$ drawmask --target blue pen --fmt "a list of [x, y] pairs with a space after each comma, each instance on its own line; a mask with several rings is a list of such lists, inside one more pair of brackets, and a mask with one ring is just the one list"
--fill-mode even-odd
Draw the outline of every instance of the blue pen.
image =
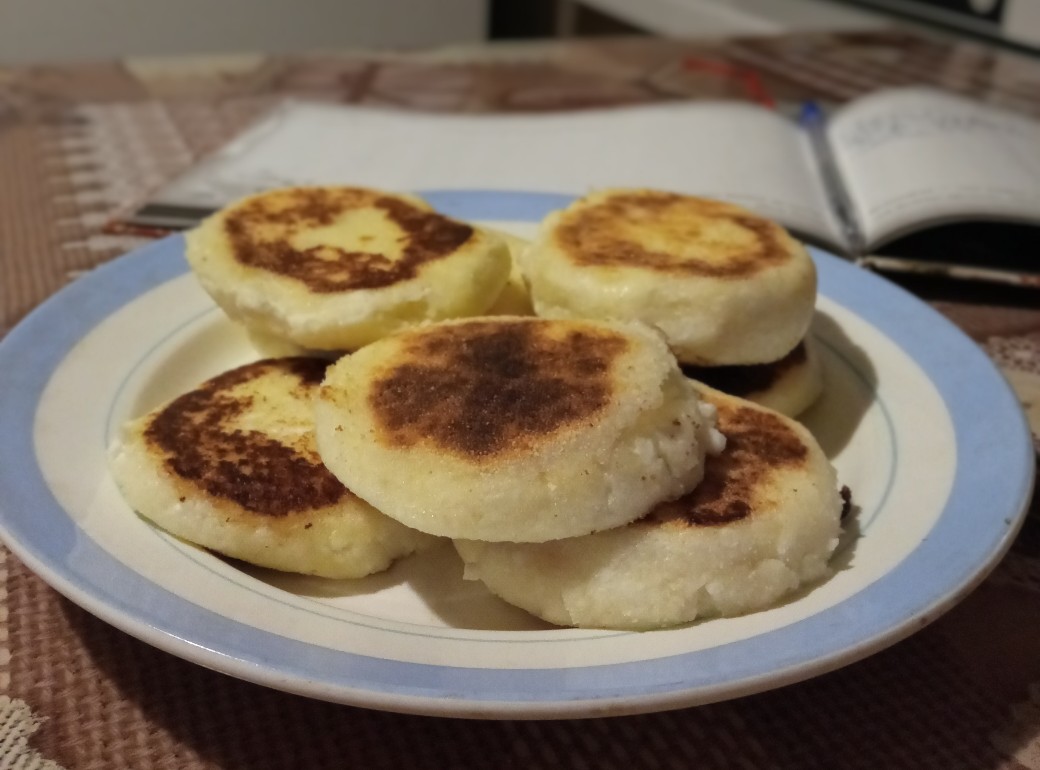
[[861, 255], [864, 249], [863, 237], [859, 229], [847, 191], [839, 173], [832, 149], [826, 135], [826, 117], [824, 111], [816, 102], [810, 101], [803, 103], [798, 122], [806, 131], [821, 171], [825, 189], [840, 221], [852, 256], [857, 257]]

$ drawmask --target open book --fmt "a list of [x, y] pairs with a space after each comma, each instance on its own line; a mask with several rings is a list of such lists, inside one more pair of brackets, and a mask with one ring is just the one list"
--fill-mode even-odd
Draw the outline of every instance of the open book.
[[[933, 89], [907, 88], [877, 92], [836, 110], [825, 123], [807, 125], [758, 106], [729, 102], [692, 102], [543, 114], [471, 115], [420, 113], [289, 101], [163, 190], [131, 219], [134, 224], [174, 228], [188, 226], [211, 210], [249, 192], [289, 184], [345, 183], [393, 190], [498, 189], [582, 194], [592, 189], [613, 186], [645, 186], [728, 199], [779, 221], [803, 238], [850, 257], [899, 252], [896, 244], [908, 244], [902, 256], [931, 258], [930, 249], [946, 262], [1013, 262], [1028, 250], [1026, 270], [1040, 271], [1040, 240], [1033, 234], [1028, 246], [1020, 234], [1040, 231], [1040, 123]], [[954, 230], [930, 246], [917, 235], [954, 224]]]

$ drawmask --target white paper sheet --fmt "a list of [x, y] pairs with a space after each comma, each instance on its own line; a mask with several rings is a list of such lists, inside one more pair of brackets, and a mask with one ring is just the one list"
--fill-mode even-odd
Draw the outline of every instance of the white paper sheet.
[[742, 204], [795, 230], [838, 243], [840, 236], [802, 133], [784, 117], [759, 107], [731, 102], [698, 102], [553, 113], [494, 115], [433, 114], [289, 101], [206, 161], [163, 189], [151, 203], [213, 209], [250, 192], [292, 184], [352, 184], [396, 191], [463, 189], [519, 190], [580, 195], [596, 188], [645, 186], [719, 198]]

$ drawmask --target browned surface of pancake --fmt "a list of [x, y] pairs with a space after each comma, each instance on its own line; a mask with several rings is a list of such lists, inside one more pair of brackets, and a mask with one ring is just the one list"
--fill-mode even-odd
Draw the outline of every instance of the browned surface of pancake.
[[725, 393], [742, 397], [767, 390], [773, 385], [789, 370], [806, 362], [807, 354], [805, 345], [802, 341], [786, 356], [775, 362], [750, 365], [699, 366], [687, 364], [679, 364], [686, 377], [697, 380]]
[[163, 462], [169, 471], [214, 497], [224, 499], [254, 513], [274, 517], [325, 507], [341, 501], [349, 492], [326, 468], [313, 448], [304, 446], [289, 447], [259, 432], [233, 428], [230, 423], [253, 405], [250, 395], [231, 393], [232, 389], [260, 377], [275, 368], [286, 370], [298, 378], [302, 397], [306, 397], [319, 386], [328, 361], [311, 358], [265, 360], [230, 370], [171, 402], [151, 419], [144, 433], [146, 441], [163, 456]]
[[[790, 247], [785, 243], [783, 230], [774, 223], [737, 207], [717, 201], [657, 191], [637, 191], [611, 196], [602, 202], [565, 213], [558, 228], [557, 239], [562, 249], [576, 264], [591, 266], [619, 266], [636, 267], [685, 276], [702, 276], [724, 279], [738, 279], [752, 275], [765, 267], [780, 264], [790, 259]], [[680, 258], [676, 254], [652, 250], [621, 235], [618, 222], [633, 222], [643, 231], [654, 231], [692, 244], [702, 240], [705, 250], [728, 249], [730, 245], [707, 240], [703, 236], [700, 219], [728, 220], [753, 236], [754, 246], [743, 251], [731, 251], [725, 260], [700, 258], [689, 253]]]
[[471, 459], [496, 456], [530, 447], [546, 437], [593, 417], [611, 403], [616, 387], [612, 374], [612, 363], [627, 350], [629, 342], [611, 330], [571, 329], [560, 335], [549, 333], [551, 322], [492, 322], [476, 322], [442, 327], [435, 333], [414, 335], [404, 349], [402, 358], [372, 383], [368, 401], [389, 445], [405, 446], [426, 442]]
[[[423, 264], [448, 256], [468, 241], [474, 232], [472, 227], [398, 198], [359, 188], [298, 188], [254, 198], [229, 211], [223, 224], [235, 259], [243, 264], [298, 280], [317, 293], [379, 288], [414, 278]], [[399, 260], [380, 253], [345, 250], [330, 244], [300, 250], [291, 246], [288, 241], [295, 233], [329, 225], [346, 212], [361, 207], [372, 207], [382, 210], [391, 221], [403, 231], [406, 244]], [[258, 225], [278, 225], [281, 237], [274, 239], [259, 238], [256, 231]]]
[[726, 449], [719, 455], [707, 459], [704, 478], [692, 492], [677, 500], [660, 506], [641, 522], [671, 526], [693, 526], [708, 527], [728, 524], [754, 516], [757, 507], [762, 505], [769, 475], [778, 469], [800, 466], [806, 462], [809, 451], [803, 440], [786, 425], [783, 418], [771, 412], [726, 402], [715, 402], [718, 408], [718, 428], [727, 437]]

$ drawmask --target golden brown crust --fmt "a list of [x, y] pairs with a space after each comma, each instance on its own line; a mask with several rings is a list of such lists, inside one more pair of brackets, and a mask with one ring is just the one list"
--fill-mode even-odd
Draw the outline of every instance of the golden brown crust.
[[152, 416], [144, 430], [144, 437], [150, 450], [160, 456], [166, 469], [193, 489], [241, 507], [246, 511], [267, 517], [282, 518], [295, 513], [311, 511], [338, 503], [351, 493], [322, 465], [311, 434], [290, 446], [277, 441], [263, 433], [233, 427], [234, 419], [253, 406], [253, 397], [247, 388], [236, 389], [273, 371], [281, 371], [298, 379], [297, 396], [307, 399], [319, 385], [328, 362], [314, 357], [263, 360], [237, 368], [216, 377], [174, 400]]
[[[361, 188], [320, 187], [286, 189], [251, 198], [228, 211], [224, 217], [223, 225], [234, 259], [243, 265], [264, 270], [300, 281], [315, 293], [330, 293], [351, 290], [380, 288], [414, 278], [424, 264], [450, 255], [466, 243], [474, 233], [473, 228], [404, 199]], [[300, 250], [291, 245], [292, 236], [305, 230], [329, 225], [346, 212], [363, 207], [379, 208], [401, 231], [403, 246], [399, 259], [383, 253], [344, 249], [333, 244], [325, 244]]]
[[613, 330], [546, 321], [516, 319], [449, 324], [411, 336], [402, 348], [399, 360], [391, 362], [372, 383], [367, 400], [387, 446], [406, 446], [429, 442], [443, 450], [472, 459], [492, 458], [528, 448], [597, 415], [617, 394], [612, 365], [628, 348], [628, 339]]
[[660, 525], [676, 527], [708, 527], [728, 524], [755, 516], [756, 510], [769, 508], [770, 476], [780, 470], [795, 468], [806, 464], [810, 452], [805, 443], [783, 418], [773, 412], [720, 399], [709, 399], [718, 407], [718, 428], [726, 437], [726, 448], [720, 455], [707, 458], [704, 478], [692, 492], [675, 501], [660, 505], [637, 524]]
[[[644, 190], [610, 195], [601, 201], [580, 206], [564, 213], [557, 227], [556, 238], [561, 250], [579, 266], [632, 267], [685, 276], [701, 276], [719, 279], [740, 279], [791, 259], [791, 249], [785, 232], [775, 223], [728, 203], [665, 192]], [[725, 239], [704, 233], [706, 224], [719, 222], [733, 226]], [[677, 248], [648, 248], [641, 236], [650, 232]]]

